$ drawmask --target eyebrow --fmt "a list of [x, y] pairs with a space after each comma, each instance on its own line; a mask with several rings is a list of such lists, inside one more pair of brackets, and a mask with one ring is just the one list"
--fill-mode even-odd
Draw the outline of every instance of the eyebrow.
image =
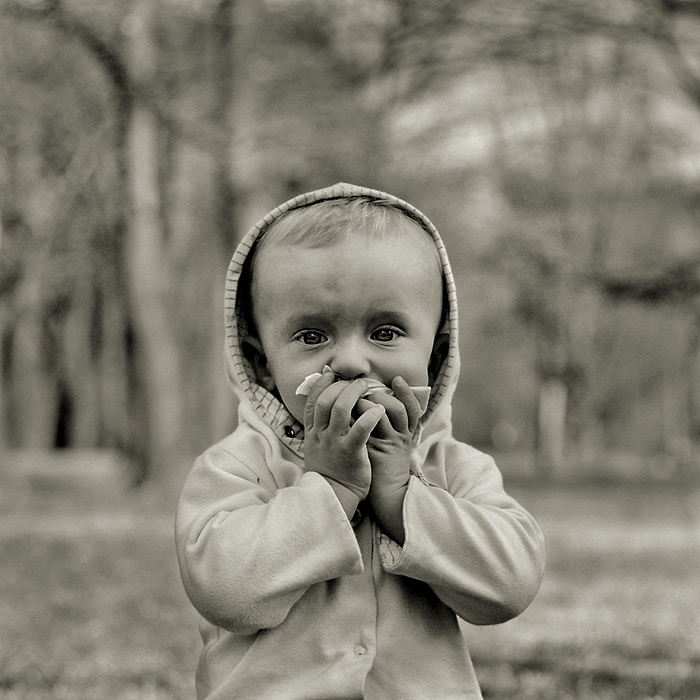
[[322, 326], [327, 325], [332, 320], [332, 316], [330, 314], [318, 313], [303, 313], [289, 317], [284, 323], [284, 329], [288, 331], [295, 330], [300, 328]]
[[[331, 312], [312, 312], [306, 313], [302, 312], [297, 315], [291, 316], [284, 324], [285, 331], [290, 331], [308, 327], [324, 327], [333, 326], [336, 320], [337, 316]], [[386, 323], [392, 323], [405, 327], [411, 326], [411, 315], [405, 312], [394, 309], [379, 309], [370, 313], [367, 320], [368, 326], [379, 325]]]
[[369, 318], [370, 324], [372, 325], [380, 323], [394, 323], [405, 327], [411, 324], [411, 315], [405, 312], [393, 309], [381, 309], [372, 313]]

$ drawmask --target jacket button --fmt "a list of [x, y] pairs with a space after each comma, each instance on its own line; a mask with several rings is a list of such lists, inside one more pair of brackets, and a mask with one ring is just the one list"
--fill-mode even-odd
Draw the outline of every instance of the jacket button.
[[366, 654], [367, 652], [367, 647], [363, 644], [356, 644], [354, 647], [354, 653], [358, 656], [362, 656]]

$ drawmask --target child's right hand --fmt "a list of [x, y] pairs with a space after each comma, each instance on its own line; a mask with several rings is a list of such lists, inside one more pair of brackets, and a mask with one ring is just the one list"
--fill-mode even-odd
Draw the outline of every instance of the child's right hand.
[[371, 468], [366, 445], [372, 431], [384, 415], [385, 409], [381, 406], [366, 401], [363, 411], [356, 405], [367, 389], [367, 383], [361, 379], [351, 381], [337, 380], [332, 371], [326, 370], [310, 391], [305, 406], [305, 438], [304, 445], [306, 469], [320, 474], [344, 487], [357, 497], [358, 502], [367, 497], [371, 482]]

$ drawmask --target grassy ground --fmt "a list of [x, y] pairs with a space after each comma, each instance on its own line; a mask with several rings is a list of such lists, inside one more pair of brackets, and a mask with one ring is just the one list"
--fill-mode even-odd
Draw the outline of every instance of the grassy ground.
[[697, 491], [677, 488], [607, 487], [573, 490], [554, 489], [517, 491], [520, 500], [538, 517], [548, 539], [548, 568], [540, 593], [528, 610], [520, 617], [499, 627], [466, 629], [485, 698], [529, 700], [696, 700], [700, 698], [700, 505]]
[[[501, 700], [698, 700], [700, 696], [700, 497], [689, 488], [609, 487], [581, 489], [521, 487], [510, 489], [538, 518], [547, 534], [549, 558], [547, 574], [538, 598], [520, 618], [497, 627], [465, 628], [485, 698]], [[45, 493], [7, 490], [0, 504], [0, 625], [0, 698], [7, 700], [100, 700], [191, 700], [198, 645], [195, 616], [182, 592], [173, 551], [170, 514], [151, 506], [146, 498]]]

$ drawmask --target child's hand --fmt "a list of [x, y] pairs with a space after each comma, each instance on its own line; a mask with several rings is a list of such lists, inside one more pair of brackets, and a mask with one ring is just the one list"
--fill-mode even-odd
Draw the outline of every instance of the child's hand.
[[393, 396], [381, 393], [373, 394], [367, 399], [360, 402], [360, 407], [364, 406], [365, 401], [382, 405], [386, 412], [372, 432], [367, 444], [368, 452], [372, 470], [372, 479], [369, 497], [374, 513], [383, 529], [396, 541], [403, 545], [404, 535], [402, 509], [410, 472], [410, 457], [413, 444], [413, 438], [422, 410], [420, 404], [407, 383], [402, 377], [396, 377], [392, 383]]
[[[384, 408], [372, 402], [366, 402], [361, 406], [357, 403], [368, 386], [362, 379], [351, 381], [335, 381], [335, 375], [330, 371], [325, 371], [309, 393], [305, 407], [305, 465], [307, 470], [318, 472], [330, 480], [332, 486], [339, 484], [353, 494], [358, 502], [367, 496], [372, 478], [370, 462], [367, 451], [367, 440], [384, 415]], [[346, 505], [339, 493], [342, 504]], [[356, 502], [352, 508], [353, 513], [356, 506]]]

